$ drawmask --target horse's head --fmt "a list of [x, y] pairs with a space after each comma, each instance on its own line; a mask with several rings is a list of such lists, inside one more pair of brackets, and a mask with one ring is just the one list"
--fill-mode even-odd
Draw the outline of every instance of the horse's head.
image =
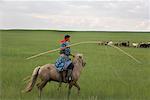
[[74, 60], [75, 60], [82, 64], [83, 68], [86, 64], [86, 63], [83, 57], [83, 54], [76, 53], [78, 54], [75, 54]]

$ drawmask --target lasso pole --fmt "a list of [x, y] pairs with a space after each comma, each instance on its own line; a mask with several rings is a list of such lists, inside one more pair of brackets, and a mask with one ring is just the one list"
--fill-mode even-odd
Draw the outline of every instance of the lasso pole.
[[[107, 44], [110, 46], [120, 51], [131, 58], [138, 63], [142, 63], [141, 62], [131, 55], [120, 48], [113, 45]], [[45, 54], [55, 52], [61, 50], [61, 49], [61, 48], [57, 48], [57, 49], [50, 50], [45, 52], [40, 53], [36, 55], [34, 55], [30, 57], [26, 58], [27, 59], [31, 59]], [[71, 45], [67, 46], [63, 48], [62, 49], [65, 49], [65, 48], [78, 45], [83, 44], [97, 43], [101, 43], [101, 41], [85, 41], [83, 42], [75, 43]]]
[[[61, 50], [60, 48], [58, 48], [56, 49], [51, 50], [44, 52], [40, 53], [27, 58], [26, 57], [27, 60], [30, 59], [43, 55], [49, 53], [55, 52]], [[64, 49], [68, 47], [74, 46], [87, 43], [100, 43], [100, 41], [85, 41], [87, 42], [83, 42], [75, 43], [71, 45], [67, 46], [63, 48], [62, 49]]]
[[131, 55], [120, 48], [113, 45], [108, 45], [110, 46], [114, 48], [115, 48], [128, 56], [138, 63], [142, 63], [141, 62]]

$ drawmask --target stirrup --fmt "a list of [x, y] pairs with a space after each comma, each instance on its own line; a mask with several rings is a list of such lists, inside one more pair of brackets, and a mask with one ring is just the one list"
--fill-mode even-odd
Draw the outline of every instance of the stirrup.
[[72, 80], [71, 75], [68, 79], [68, 81], [71, 81]]

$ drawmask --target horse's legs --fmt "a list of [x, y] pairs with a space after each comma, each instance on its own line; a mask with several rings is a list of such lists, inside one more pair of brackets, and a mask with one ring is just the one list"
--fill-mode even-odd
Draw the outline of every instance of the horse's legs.
[[71, 89], [73, 85], [72, 83], [69, 84], [68, 93], [68, 98], [67, 96], [68, 100], [69, 100], [70, 95], [71, 91]]
[[40, 83], [43, 81], [39, 82], [36, 84], [37, 88], [38, 88], [40, 84]]
[[80, 93], [80, 87], [78, 83], [76, 81], [73, 85], [78, 89], [78, 96]]
[[40, 81], [42, 82], [38, 84], [39, 96], [41, 99], [41, 93], [43, 88], [47, 83], [49, 81], [45, 80], [42, 80], [44, 81]]
[[60, 82], [58, 87], [57, 89], [59, 92], [62, 84], [62, 83], [63, 82]]
[[57, 90], [60, 90], [62, 83], [64, 79], [63, 80], [64, 76], [63, 78], [64, 74], [63, 76], [63, 71], [60, 71], [59, 74], [59, 79], [58, 77], [59, 83], [59, 88], [58, 86]]

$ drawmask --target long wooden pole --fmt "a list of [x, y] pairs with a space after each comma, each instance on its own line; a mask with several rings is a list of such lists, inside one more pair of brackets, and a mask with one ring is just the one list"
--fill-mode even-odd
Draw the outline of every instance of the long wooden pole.
[[[55, 52], [61, 50], [60, 48], [58, 48], [56, 49], [51, 50], [44, 52], [40, 53], [27, 58], [26, 57], [27, 60], [30, 59], [43, 55], [49, 53]], [[71, 45], [67, 46], [63, 48], [62, 49], [64, 49], [68, 47], [74, 46], [87, 43], [100, 43], [100, 41], [85, 41], [87, 42], [83, 42], [75, 43]]]
[[[83, 44], [97, 43], [103, 43], [100, 41], [84, 41], [86, 42], [81, 42], [72, 44], [63, 48], [59, 48], [51, 50], [37, 54], [38, 55], [34, 55], [30, 57], [26, 58], [27, 59], [31, 59], [45, 54], [54, 52], [58, 51], [62, 49], [66, 49], [65, 48], [78, 45]], [[111, 45], [107, 44], [110, 46], [118, 50], [131, 58], [138, 63], [142, 63], [141, 62], [131, 55], [120, 48], [113, 45]]]
[[120, 48], [113, 45], [108, 45], [110, 46], [114, 48], [115, 48], [128, 56], [138, 63], [142, 63], [130, 54], [126, 52]]
[[37, 54], [30, 57], [26, 58], [27, 60], [30, 59], [43, 55], [47, 53], [50, 53], [60, 50], [60, 48], [52, 50], [51, 50]]

